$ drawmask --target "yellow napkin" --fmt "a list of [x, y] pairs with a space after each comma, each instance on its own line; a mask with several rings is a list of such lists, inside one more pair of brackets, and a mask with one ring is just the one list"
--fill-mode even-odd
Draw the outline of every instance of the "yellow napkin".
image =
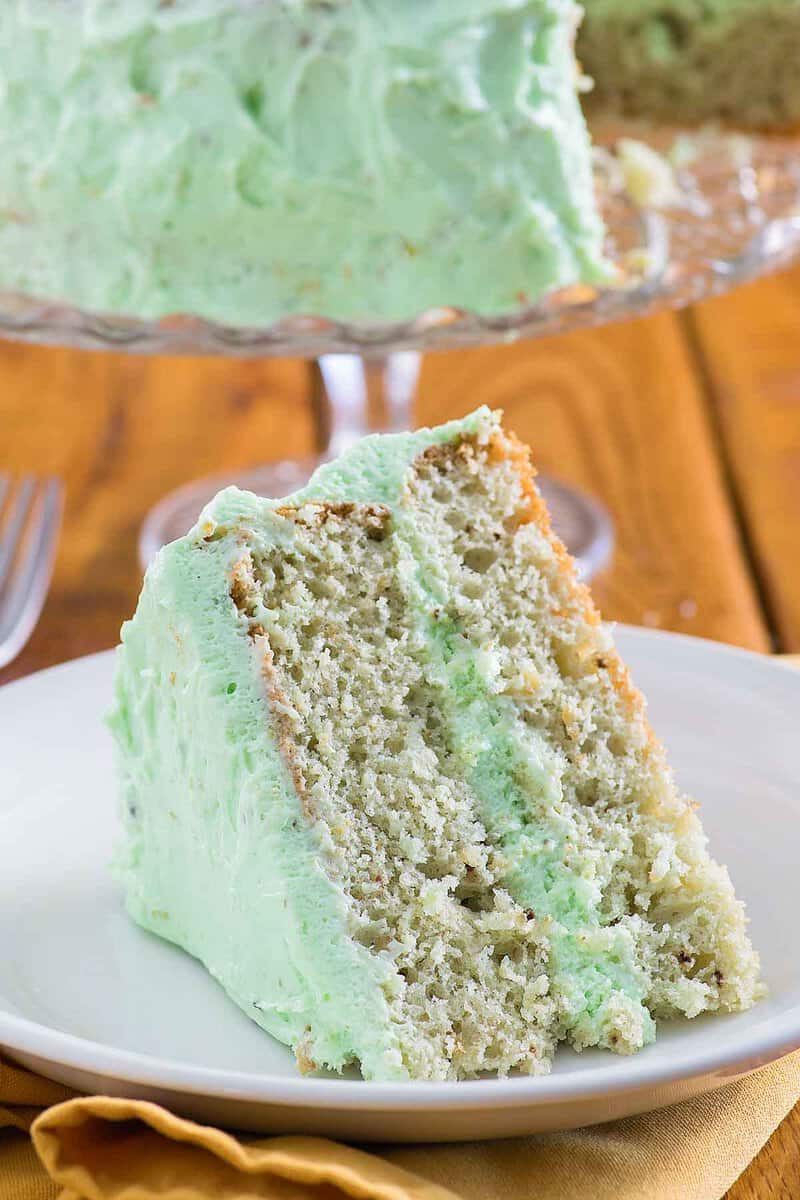
[[326, 1139], [305, 1137], [260, 1138], [233, 1134], [185, 1120], [154, 1104], [99, 1096], [72, 1098], [69, 1090], [0, 1060], [0, 1200], [215, 1200], [343, 1200], [344, 1196], [368, 1200], [720, 1200], [800, 1097], [800, 1051], [711, 1094], [656, 1112], [600, 1126], [509, 1141], [355, 1149]]
[[[800, 1052], [711, 1094], [660, 1111], [597, 1127], [514, 1140], [433, 1146], [385, 1147], [360, 1150], [320, 1138], [236, 1135], [185, 1120], [152, 1103], [99, 1096], [65, 1099], [69, 1091], [0, 1060], [0, 1200], [178, 1200], [342, 1200], [346, 1197], [385, 1200], [719, 1200], [800, 1097]], [[40, 1106], [45, 1110], [33, 1121], [30, 1141], [27, 1130]]]

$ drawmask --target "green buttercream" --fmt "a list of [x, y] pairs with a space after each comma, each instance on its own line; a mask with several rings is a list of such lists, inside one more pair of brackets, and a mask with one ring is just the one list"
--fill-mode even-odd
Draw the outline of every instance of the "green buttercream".
[[314, 1035], [305, 1052], [317, 1061], [340, 1067], [357, 1055], [367, 1076], [402, 1077], [405, 1073], [393, 1042], [381, 985], [388, 973], [382, 962], [344, 936], [344, 898], [322, 869], [320, 848], [305, 819], [290, 778], [271, 735], [258, 657], [230, 599], [228, 571], [238, 548], [228, 539], [202, 544], [191, 536], [167, 547], [150, 568], [134, 619], [123, 627], [116, 682], [116, 702], [110, 721], [117, 745], [122, 785], [121, 817], [126, 836], [115, 867], [126, 888], [128, 909], [137, 923], [196, 954], [252, 1019], [280, 1040], [297, 1047], [313, 1022]]
[[388, 0], [246, 2], [237, 0], [9, 0], [0, 10], [0, 287], [69, 300], [85, 307], [154, 317], [181, 310], [236, 324], [257, 324], [300, 312], [344, 318], [406, 318], [431, 307], [452, 305], [487, 313], [509, 310], [553, 287], [605, 278], [601, 227], [593, 199], [588, 137], [577, 100], [571, 38], [577, 10], [570, 0]]

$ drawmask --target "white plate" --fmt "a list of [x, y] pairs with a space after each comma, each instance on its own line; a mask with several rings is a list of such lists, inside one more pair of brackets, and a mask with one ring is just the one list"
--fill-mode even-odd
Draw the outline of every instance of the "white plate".
[[650, 700], [653, 723], [667, 741], [681, 784], [702, 800], [704, 819], [716, 855], [728, 863], [739, 892], [747, 902], [771, 995], [749, 1013], [662, 1025], [656, 1045], [628, 1059], [601, 1052], [559, 1052], [552, 1076], [448, 1083], [379, 1084], [340, 1078], [299, 1077], [291, 1053], [247, 1020], [195, 960], [131, 924], [106, 869], [114, 835], [115, 792], [110, 747], [101, 719], [110, 698], [112, 655], [103, 654], [66, 664], [0, 689], [0, 1041], [18, 1061], [77, 1088], [154, 1099], [196, 1118], [259, 1130], [301, 1131], [368, 1140], [434, 1140], [506, 1136], [606, 1120], [657, 1107], [722, 1084], [800, 1046], [800, 965], [795, 915], [800, 911], [800, 737], [800, 675], [771, 660], [707, 642], [641, 630], [619, 629], [619, 645]]

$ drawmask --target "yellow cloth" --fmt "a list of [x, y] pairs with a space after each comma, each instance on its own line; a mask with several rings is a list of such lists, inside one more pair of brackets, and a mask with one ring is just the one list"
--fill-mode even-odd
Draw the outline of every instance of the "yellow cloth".
[[[248, 1200], [341, 1200], [351, 1196], [367, 1200], [719, 1200], [800, 1097], [800, 1051], [750, 1077], [671, 1108], [598, 1127], [515, 1140], [432, 1146], [386, 1147], [360, 1150], [320, 1138], [235, 1135], [185, 1120], [152, 1103], [98, 1096], [66, 1099], [68, 1090], [0, 1061], [0, 1200]], [[33, 1121], [30, 1142], [27, 1130], [40, 1106], [45, 1110]]]
[[269, 1200], [540, 1200], [720, 1200], [800, 1097], [800, 1051], [751, 1076], [671, 1108], [597, 1127], [514, 1140], [433, 1146], [383, 1147], [367, 1152], [320, 1138], [237, 1136], [179, 1118], [155, 1104], [104, 1097], [72, 1097], [67, 1089], [15, 1067], [0, 1058], [0, 1200]]

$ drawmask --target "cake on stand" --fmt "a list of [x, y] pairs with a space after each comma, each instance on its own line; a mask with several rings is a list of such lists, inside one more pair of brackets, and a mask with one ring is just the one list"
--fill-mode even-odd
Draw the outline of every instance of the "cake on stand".
[[[787, 264], [800, 250], [800, 139], [775, 136], [741, 136], [710, 131], [685, 139], [684, 164], [675, 166], [673, 194], [659, 207], [630, 187], [617, 151], [619, 127], [612, 134], [595, 133], [598, 195], [607, 230], [609, 256], [618, 268], [618, 281], [609, 288], [572, 287], [500, 316], [482, 316], [452, 309], [434, 309], [407, 321], [390, 323], [342, 322], [322, 317], [292, 317], [262, 329], [227, 326], [184, 314], [155, 321], [82, 311], [43, 299], [0, 293], [0, 334], [17, 339], [143, 353], [302, 357], [309, 360], [309, 385], [313, 390], [322, 455], [314, 459], [288, 460], [195, 481], [166, 496], [147, 517], [140, 536], [140, 557], [145, 565], [162, 544], [187, 532], [204, 503], [221, 487], [233, 483], [265, 495], [283, 496], [301, 487], [319, 463], [339, 453], [364, 433], [410, 429], [415, 389], [422, 353], [539, 337], [644, 314], [659, 307], [684, 305], [717, 293]], [[557, 530], [588, 580], [608, 561], [614, 543], [610, 519], [598, 503], [547, 476], [539, 479]], [[675, 130], [646, 137], [659, 150], [680, 145]]]

